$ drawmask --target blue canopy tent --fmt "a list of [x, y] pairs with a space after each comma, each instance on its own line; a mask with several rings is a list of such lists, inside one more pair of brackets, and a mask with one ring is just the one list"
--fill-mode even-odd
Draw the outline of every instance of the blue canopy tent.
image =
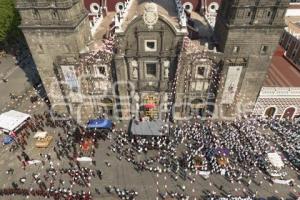
[[14, 140], [11, 136], [7, 135], [6, 134], [3, 138], [3, 144], [11, 144]]
[[87, 124], [87, 128], [90, 129], [112, 129], [112, 122], [111, 120], [103, 119], [91, 119], [93, 120], [89, 120], [89, 122]]

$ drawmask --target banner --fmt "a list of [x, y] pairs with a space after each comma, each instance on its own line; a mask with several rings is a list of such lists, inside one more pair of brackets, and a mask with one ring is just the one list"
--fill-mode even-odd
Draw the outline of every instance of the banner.
[[225, 83], [222, 99], [222, 104], [233, 104], [238, 87], [239, 81], [242, 71], [243, 66], [230, 66], [228, 70], [228, 71]]
[[62, 71], [64, 78], [64, 79], [66, 83], [70, 88], [70, 89], [74, 90], [78, 90], [79, 89], [79, 85], [75, 71], [74, 66], [69, 65], [67, 66], [61, 66]]

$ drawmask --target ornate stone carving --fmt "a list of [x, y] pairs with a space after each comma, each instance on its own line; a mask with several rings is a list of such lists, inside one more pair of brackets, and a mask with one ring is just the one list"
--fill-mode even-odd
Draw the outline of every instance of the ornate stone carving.
[[157, 5], [154, 3], [148, 3], [145, 5], [145, 9], [143, 17], [144, 21], [144, 22], [148, 27], [149, 29], [153, 29], [153, 26], [157, 23], [158, 19], [158, 14]]

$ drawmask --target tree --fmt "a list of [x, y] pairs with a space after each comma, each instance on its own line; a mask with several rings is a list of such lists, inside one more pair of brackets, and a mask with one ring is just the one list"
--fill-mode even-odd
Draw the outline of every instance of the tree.
[[8, 39], [15, 36], [19, 33], [18, 25], [20, 24], [20, 17], [16, 9], [15, 8], [15, 1], [13, 0], [0, 0], [0, 42], [4, 42]]

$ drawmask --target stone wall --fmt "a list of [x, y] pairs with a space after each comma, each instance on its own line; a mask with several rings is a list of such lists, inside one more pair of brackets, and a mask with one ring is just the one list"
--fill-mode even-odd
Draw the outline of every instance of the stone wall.
[[[67, 112], [63, 95], [61, 92], [55, 72], [55, 68], [54, 64], [57, 56], [73, 56], [77, 57], [80, 51], [84, 49], [87, 42], [91, 39], [88, 19], [81, 1], [69, 4], [69, 7], [63, 8], [59, 7], [55, 8], [49, 7], [39, 8], [41, 7], [34, 8], [34, 5], [29, 8], [24, 8], [22, 3], [16, 5], [19, 10], [21, 15], [22, 21], [21, 27], [33, 57], [42, 81], [51, 103], [54, 109], [59, 108], [56, 110], [60, 111]], [[55, 16], [57, 19], [53, 17], [53, 12], [56, 12]]]

